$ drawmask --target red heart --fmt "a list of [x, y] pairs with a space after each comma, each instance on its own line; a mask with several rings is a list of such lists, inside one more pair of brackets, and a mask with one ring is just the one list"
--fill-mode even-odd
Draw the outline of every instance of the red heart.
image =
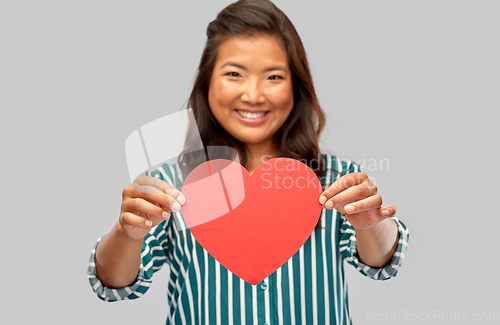
[[250, 176], [247, 170], [239, 164], [228, 160], [213, 160], [197, 166], [187, 177], [182, 187], [182, 192], [187, 199], [182, 208], [183, 217], [191, 232], [198, 242], [202, 246], [220, 263], [234, 274], [249, 283], [255, 285], [274, 272], [299, 250], [311, 234], [319, 218], [322, 207], [318, 200], [322, 190], [318, 177], [308, 166], [294, 159], [286, 158], [273, 158], [264, 163]]

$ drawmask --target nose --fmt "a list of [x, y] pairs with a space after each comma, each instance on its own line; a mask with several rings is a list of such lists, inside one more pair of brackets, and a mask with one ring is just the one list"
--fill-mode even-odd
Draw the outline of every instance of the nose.
[[244, 102], [246, 102], [252, 105], [260, 104], [264, 102], [265, 100], [261, 83], [255, 80], [251, 81], [246, 82], [245, 88], [240, 99]]

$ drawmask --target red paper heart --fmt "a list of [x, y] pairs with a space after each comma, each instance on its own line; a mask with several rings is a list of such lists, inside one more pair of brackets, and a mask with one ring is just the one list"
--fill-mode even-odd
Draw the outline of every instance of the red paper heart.
[[187, 177], [182, 188], [186, 201], [182, 208], [184, 220], [195, 238], [216, 260], [234, 274], [249, 283], [255, 285], [274, 272], [296, 253], [309, 237], [318, 221], [322, 207], [318, 200], [322, 190], [318, 177], [308, 166], [294, 159], [286, 158], [273, 158], [264, 163], [250, 176], [247, 170], [239, 164], [228, 160], [213, 160], [197, 166]]

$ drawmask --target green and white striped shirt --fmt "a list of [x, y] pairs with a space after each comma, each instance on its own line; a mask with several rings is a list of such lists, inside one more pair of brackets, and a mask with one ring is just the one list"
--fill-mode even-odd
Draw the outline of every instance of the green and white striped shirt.
[[[405, 225], [394, 216], [399, 232], [399, 243], [390, 264], [382, 268], [372, 268], [360, 262], [356, 247], [356, 240], [354, 228], [339, 211], [322, 209], [320, 227], [316, 227], [306, 242], [285, 264], [257, 285], [252, 285], [240, 279], [215, 260], [195, 239], [188, 230], [182, 230], [182, 235], [176, 231], [170, 218], [151, 230], [144, 239], [140, 269], [136, 282], [128, 287], [113, 289], [104, 287], [96, 276], [94, 256], [98, 241], [91, 254], [88, 275], [92, 288], [100, 299], [107, 301], [135, 299], [141, 297], [151, 285], [153, 274], [166, 264], [170, 267], [170, 278], [167, 293], [169, 308], [166, 324], [351, 324], [348, 305], [348, 294], [344, 274], [344, 260], [352, 265], [362, 274], [376, 280], [385, 280], [396, 276], [406, 252], [409, 233]], [[343, 174], [360, 171], [360, 166], [353, 162], [343, 161], [334, 156], [321, 155], [327, 169], [321, 181], [324, 190]], [[160, 178], [180, 190], [180, 169], [166, 164], [146, 175]]]

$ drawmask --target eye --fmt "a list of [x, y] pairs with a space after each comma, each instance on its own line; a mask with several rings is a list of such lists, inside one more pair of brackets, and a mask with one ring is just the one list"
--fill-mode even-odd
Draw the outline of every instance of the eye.
[[233, 77], [241, 77], [241, 75], [239, 73], [235, 72], [230, 72], [225, 75], [227, 75]]
[[277, 75], [273, 75], [269, 77], [269, 79], [274, 80], [283, 79], [281, 76]]

